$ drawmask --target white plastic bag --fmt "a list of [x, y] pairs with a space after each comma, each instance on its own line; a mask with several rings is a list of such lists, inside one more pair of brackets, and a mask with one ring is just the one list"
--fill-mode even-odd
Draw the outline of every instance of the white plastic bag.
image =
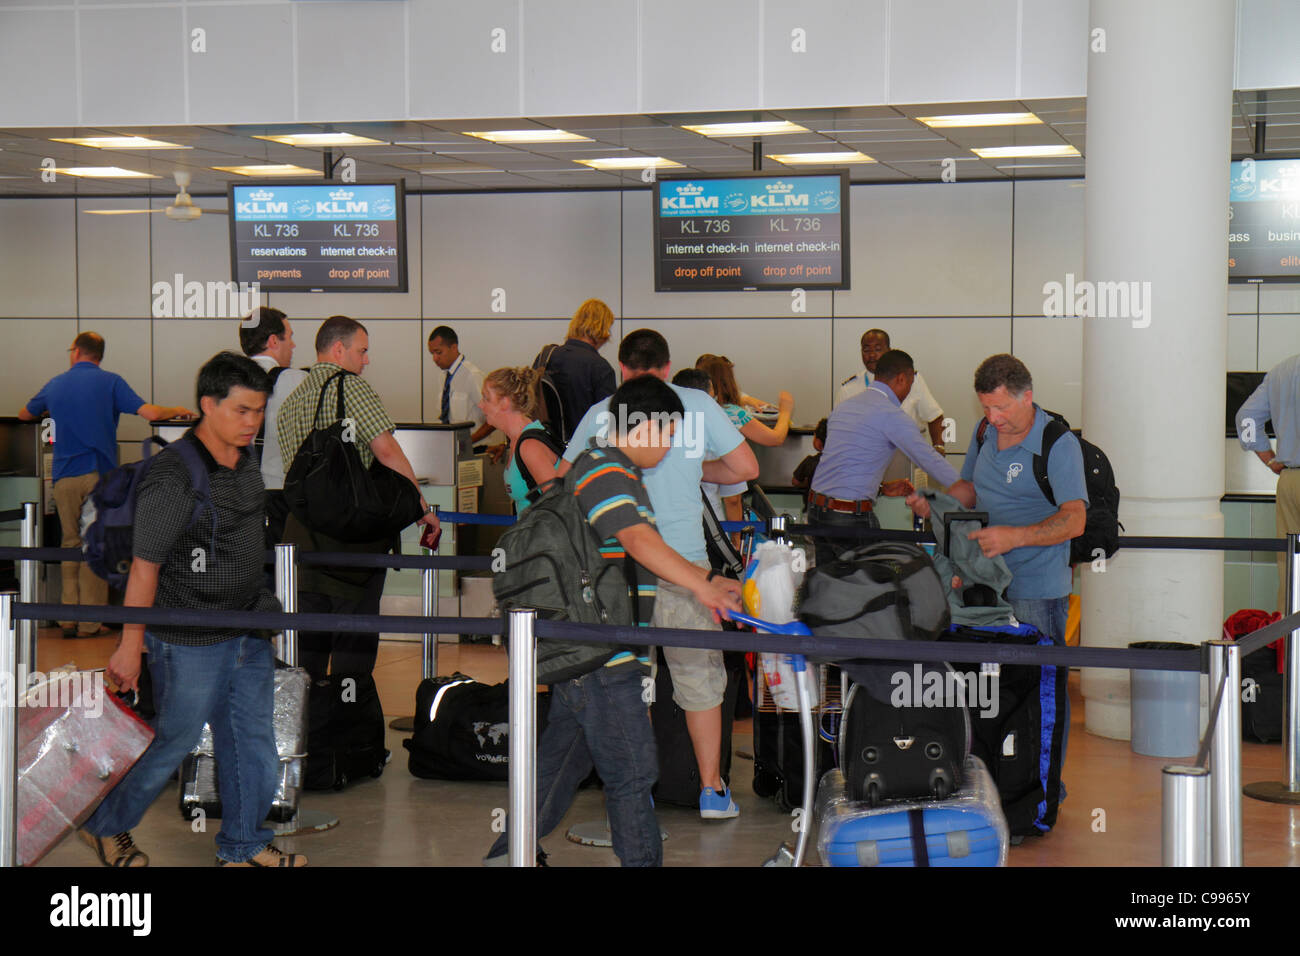
[[[804, 573], [795, 570], [795, 552], [788, 544], [769, 541], [759, 545], [746, 570], [742, 593], [746, 611], [755, 617], [776, 625], [788, 624], [795, 620], [793, 601]], [[777, 653], [760, 653], [759, 663], [774, 703], [783, 710], [797, 710], [796, 674], [790, 664], [788, 655]]]

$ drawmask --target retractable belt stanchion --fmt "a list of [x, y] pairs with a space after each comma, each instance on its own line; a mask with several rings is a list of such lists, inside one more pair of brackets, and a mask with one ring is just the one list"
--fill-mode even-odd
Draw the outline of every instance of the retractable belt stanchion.
[[509, 680], [509, 836], [508, 840], [509, 864], [513, 867], [532, 867], [536, 861], [536, 646], [534, 632], [536, 612], [530, 609], [516, 609], [509, 612], [508, 624]]
[[[1283, 735], [1284, 775], [1282, 781], [1268, 781], [1252, 783], [1244, 788], [1244, 793], [1253, 798], [1269, 802], [1296, 805], [1300, 805], [1300, 657], [1300, 629], [1288, 633], [1285, 639], [1285, 672], [1283, 684]], [[1286, 612], [1288, 616], [1300, 609], [1300, 534], [1287, 534], [1286, 563], [1288, 586], [1286, 593]]]
[[1211, 820], [1211, 865], [1217, 867], [1242, 867], [1241, 705], [1240, 682], [1240, 647], [1233, 641], [1209, 641], [1211, 694], [1216, 693], [1220, 686], [1224, 687], [1221, 707], [1213, 732], [1210, 754]]
[[0, 594], [0, 867], [17, 867], [17, 701], [22, 689], [18, 687], [18, 649], [12, 619], [13, 593]]
[[[423, 568], [421, 572], [421, 614], [429, 618], [437, 616], [438, 572], [436, 568]], [[437, 676], [437, 634], [427, 632], [422, 635], [422, 677], [427, 680]]]
[[[275, 572], [276, 594], [285, 613], [296, 613], [298, 609], [296, 547], [292, 544], [276, 544], [275, 549]], [[300, 797], [297, 814], [286, 822], [269, 824], [279, 837], [326, 831], [338, 825], [339, 819], [331, 814], [304, 808]], [[298, 633], [296, 629], [284, 629], [276, 639], [276, 656], [290, 667], [298, 667]]]
[[1210, 774], [1205, 768], [1192, 766], [1165, 766], [1162, 775], [1162, 867], [1206, 867], [1209, 863], [1209, 790]]
[[[37, 671], [37, 644], [38, 620], [19, 620], [17, 624], [18, 651], [21, 673], [29, 675]], [[25, 603], [36, 603], [38, 599], [39, 561], [26, 559], [18, 562], [18, 572], [20, 596], [19, 600]], [[24, 502], [22, 506], [23, 515], [21, 520], [20, 543], [23, 548], [35, 548], [40, 546], [40, 524], [36, 502]]]

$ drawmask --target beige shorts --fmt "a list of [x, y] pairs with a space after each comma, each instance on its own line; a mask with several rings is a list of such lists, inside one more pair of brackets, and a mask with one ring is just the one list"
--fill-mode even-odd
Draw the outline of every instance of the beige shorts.
[[[704, 711], [720, 706], [724, 699], [727, 680], [722, 651], [698, 648], [664, 647], [664, 655], [671, 673], [674, 688], [673, 699], [685, 711]], [[651, 624], [655, 627], [709, 630], [719, 630], [719, 625], [714, 623], [711, 612], [698, 602], [692, 592], [660, 578], [653, 611]], [[701, 567], [708, 567], [707, 562], [694, 562]]]

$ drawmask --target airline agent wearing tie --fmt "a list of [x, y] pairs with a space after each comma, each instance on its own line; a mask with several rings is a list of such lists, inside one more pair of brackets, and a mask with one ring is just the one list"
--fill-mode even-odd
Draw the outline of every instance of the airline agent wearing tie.
[[445, 424], [453, 422], [470, 421], [476, 426], [471, 435], [471, 444], [477, 444], [493, 432], [493, 427], [487, 424], [480, 406], [484, 377], [482, 371], [459, 352], [457, 334], [449, 326], [439, 326], [432, 331], [428, 340], [428, 349], [437, 367], [444, 372], [437, 421]]

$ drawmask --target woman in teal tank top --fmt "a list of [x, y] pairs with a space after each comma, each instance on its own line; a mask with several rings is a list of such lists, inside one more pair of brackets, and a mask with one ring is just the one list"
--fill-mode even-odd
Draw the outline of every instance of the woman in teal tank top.
[[505, 475], [507, 490], [519, 514], [529, 506], [528, 494], [533, 488], [553, 479], [563, 448], [536, 417], [540, 407], [540, 370], [507, 367], [495, 370], [485, 378], [480, 407], [488, 423], [503, 432], [509, 438], [510, 454]]

